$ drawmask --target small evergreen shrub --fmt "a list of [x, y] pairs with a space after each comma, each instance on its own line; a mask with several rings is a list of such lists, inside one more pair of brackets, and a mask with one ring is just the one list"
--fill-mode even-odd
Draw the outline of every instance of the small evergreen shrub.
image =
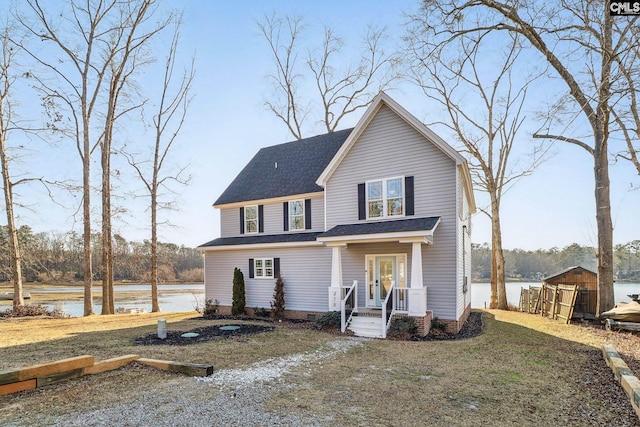
[[397, 336], [416, 335], [418, 328], [414, 317], [399, 317], [393, 319], [390, 326], [388, 331], [388, 335], [393, 336]]
[[284, 282], [282, 276], [278, 275], [275, 282], [273, 300], [271, 303], [271, 313], [274, 320], [281, 320], [284, 318], [285, 302]]
[[253, 311], [255, 316], [260, 317], [268, 317], [271, 315], [271, 311], [261, 307], [255, 307]]
[[447, 327], [446, 323], [440, 321], [438, 317], [433, 317], [431, 321], [431, 329], [440, 330], [438, 331], [446, 332]]
[[337, 311], [331, 311], [326, 313], [317, 319], [315, 323], [319, 329], [333, 329], [341, 327], [341, 312]]
[[245, 314], [245, 285], [243, 273], [237, 266], [234, 270], [233, 284], [232, 303], [231, 314], [234, 315]]

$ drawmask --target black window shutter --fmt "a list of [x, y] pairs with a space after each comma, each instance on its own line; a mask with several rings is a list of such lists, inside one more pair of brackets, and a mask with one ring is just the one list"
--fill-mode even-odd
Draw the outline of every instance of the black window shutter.
[[289, 209], [288, 202], [283, 202], [283, 230], [288, 232], [289, 228]]
[[249, 259], [249, 278], [254, 278], [254, 259]]
[[414, 176], [406, 176], [405, 179], [405, 200], [406, 202], [405, 215], [410, 216], [414, 215]]
[[264, 205], [258, 205], [258, 230], [260, 233], [264, 232]]
[[273, 262], [273, 266], [274, 272], [273, 270], [274, 276], [276, 278], [280, 276], [280, 258], [274, 258]]
[[239, 211], [240, 213], [240, 234], [244, 234], [245, 232], [245, 227], [244, 229], [245, 224], [244, 219], [244, 207], [240, 207]]
[[366, 219], [366, 215], [365, 192], [365, 185], [364, 183], [360, 183], [359, 185], [358, 183], [358, 220], [362, 220]]
[[310, 229], [312, 228], [311, 211], [311, 199], [305, 199], [305, 229], [309, 230]]

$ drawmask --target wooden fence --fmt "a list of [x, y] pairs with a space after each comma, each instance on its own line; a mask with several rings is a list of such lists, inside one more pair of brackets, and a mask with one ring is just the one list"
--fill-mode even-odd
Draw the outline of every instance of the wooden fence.
[[534, 314], [540, 314], [556, 320], [562, 320], [566, 323], [569, 323], [572, 317], [578, 291], [577, 285], [555, 285], [543, 284], [542, 287], [532, 287], [528, 289], [521, 288], [520, 306], [520, 310], [526, 312]]

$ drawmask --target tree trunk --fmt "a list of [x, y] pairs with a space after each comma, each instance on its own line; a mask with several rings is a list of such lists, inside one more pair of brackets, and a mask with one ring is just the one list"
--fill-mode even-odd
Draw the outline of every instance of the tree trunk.
[[608, 165], [609, 116], [610, 112], [609, 99], [611, 95], [611, 86], [612, 18], [609, 13], [604, 12], [604, 26], [601, 83], [598, 89], [598, 104], [594, 136], [594, 148], [593, 152], [594, 160], [596, 219], [598, 234], [598, 295], [596, 309], [597, 315], [614, 307], [613, 270], [614, 265], [613, 258], [613, 227], [611, 217], [610, 190], [610, 183]]
[[[84, 264], [83, 272], [84, 280], [84, 316], [93, 315], [92, 289], [93, 281], [92, 254], [91, 227], [91, 211], [90, 198], [91, 194], [90, 181], [90, 170], [91, 164], [88, 120], [84, 120], [84, 137], [83, 170], [83, 242]], [[82, 111], [87, 111], [84, 107]]]
[[23, 282], [21, 264], [21, 253], [15, 221], [13, 205], [13, 186], [10, 180], [9, 166], [7, 156], [5, 137], [4, 132], [0, 137], [0, 148], [1, 168], [4, 192], [7, 221], [8, 236], [11, 256], [12, 279], [14, 292], [13, 299], [13, 309], [15, 310], [19, 305], [24, 305]]
[[494, 195], [492, 195], [492, 208], [491, 206], [492, 214], [491, 218], [492, 226], [492, 270], [491, 279], [492, 285], [491, 308], [506, 310], [508, 306], [506, 294], [505, 273], [505, 262], [502, 241], [500, 220], [499, 205]]
[[157, 287], [158, 283], [158, 278], [157, 274], [158, 268], [158, 260], [157, 247], [158, 243], [157, 232], [157, 188], [154, 180], [154, 189], [151, 193], [151, 283], [152, 305], [152, 312], [159, 312], [160, 310], [158, 300], [158, 291]]
[[[114, 314], [113, 281], [112, 242], [111, 235], [111, 207], [110, 203], [111, 199], [110, 174], [111, 134], [110, 127], [111, 126], [107, 125], [102, 146], [101, 158], [102, 172], [102, 289], [103, 301], [101, 315]], [[109, 112], [113, 111], [110, 105]]]

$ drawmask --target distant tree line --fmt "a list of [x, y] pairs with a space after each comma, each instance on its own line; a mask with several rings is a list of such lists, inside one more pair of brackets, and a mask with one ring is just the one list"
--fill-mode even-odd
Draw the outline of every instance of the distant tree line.
[[[65, 234], [45, 233], [34, 233], [30, 227], [24, 226], [18, 229], [18, 237], [23, 249], [23, 274], [26, 282], [36, 282], [65, 283], [83, 280], [83, 236], [74, 232]], [[158, 278], [160, 282], [184, 281], [189, 282], [201, 282], [203, 278], [202, 255], [195, 249], [170, 243], [158, 242]], [[149, 282], [151, 277], [151, 266], [150, 261], [151, 243], [148, 239], [141, 242], [127, 240], [116, 233], [113, 237], [114, 279], [120, 281]], [[10, 281], [12, 276], [10, 258], [10, 254], [7, 226], [0, 226], [0, 281]], [[93, 261], [94, 280], [102, 280], [101, 236], [98, 232], [92, 235], [93, 242]]]
[[[596, 248], [574, 243], [561, 249], [556, 247], [549, 249], [525, 250], [519, 249], [505, 250], [505, 262], [506, 276], [510, 278], [536, 281], [572, 266], [581, 266], [592, 271], [597, 272]], [[636, 240], [623, 244], [614, 245], [614, 276], [616, 280], [640, 281], [640, 240]], [[472, 244], [472, 275], [474, 280], [491, 280], [491, 246], [487, 243], [481, 244]]]

